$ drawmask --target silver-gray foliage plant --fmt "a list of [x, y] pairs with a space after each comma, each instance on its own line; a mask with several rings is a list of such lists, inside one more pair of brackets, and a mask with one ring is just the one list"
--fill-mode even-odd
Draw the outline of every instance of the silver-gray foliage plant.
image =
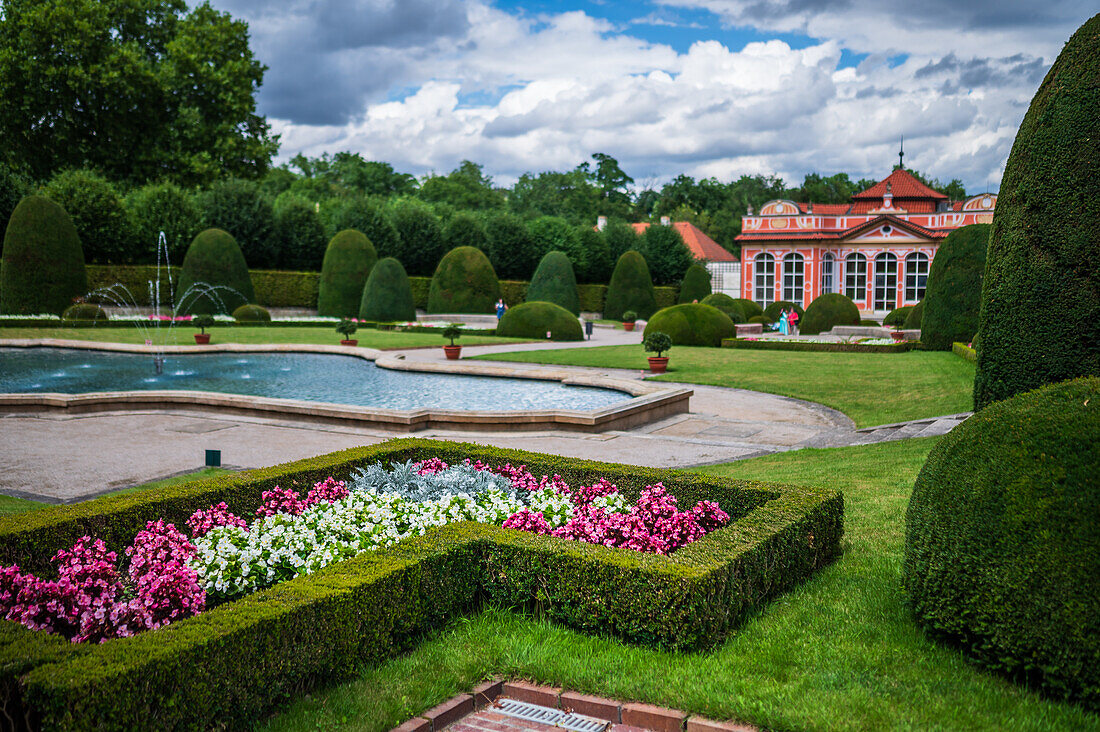
[[353, 471], [350, 477], [349, 489], [355, 491], [373, 490], [379, 493], [396, 494], [412, 502], [436, 501], [448, 495], [466, 494], [472, 497], [490, 489], [496, 489], [522, 502], [523, 497], [518, 495], [508, 478], [486, 470], [479, 470], [467, 464], [457, 464], [435, 474], [419, 475], [411, 460], [404, 463], [393, 463], [387, 471], [380, 462]]

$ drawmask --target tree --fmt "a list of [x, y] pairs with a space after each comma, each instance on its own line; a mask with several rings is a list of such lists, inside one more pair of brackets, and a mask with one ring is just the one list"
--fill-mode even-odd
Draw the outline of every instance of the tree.
[[156, 262], [158, 241], [161, 230], [165, 233], [169, 262], [180, 264], [190, 242], [199, 231], [199, 215], [191, 195], [172, 183], [159, 183], [148, 185], [130, 192], [124, 202], [134, 224], [136, 261]]
[[508, 213], [496, 213], [488, 217], [486, 223], [486, 231], [488, 242], [488, 256], [498, 276], [505, 279], [528, 279], [542, 254], [538, 249], [522, 220], [518, 217]]
[[409, 174], [397, 173], [389, 163], [364, 160], [360, 154], [343, 151], [330, 156], [327, 152], [315, 159], [299, 154], [290, 160], [290, 165], [297, 168], [305, 179], [315, 180], [337, 190], [387, 197], [398, 195], [412, 195], [417, 189], [416, 179]]
[[565, 173], [549, 171], [535, 175], [523, 173], [513, 188], [508, 203], [511, 210], [519, 215], [530, 214], [562, 217], [573, 223], [587, 223], [594, 226], [597, 216], [603, 213], [600, 189], [594, 185], [580, 168]]
[[607, 283], [611, 275], [614, 261], [609, 252], [607, 239], [602, 232], [596, 230], [593, 226], [583, 224], [575, 227], [575, 237], [581, 250], [585, 253], [585, 267], [576, 272], [579, 281], [585, 283]]
[[243, 180], [227, 180], [216, 183], [197, 197], [196, 204], [200, 215], [201, 229], [220, 229], [229, 233], [252, 268], [261, 269], [275, 269], [277, 264], [274, 212], [272, 204], [255, 182]]
[[468, 212], [461, 211], [455, 213], [447, 223], [443, 230], [443, 238], [445, 246], [448, 251], [461, 246], [473, 246], [487, 252], [488, 242], [484, 224], [479, 217]]
[[275, 209], [275, 233], [276, 245], [275, 260], [279, 269], [306, 271], [320, 271], [326, 249], [324, 230], [317, 215], [314, 204], [304, 199], [291, 196], [281, 198]]
[[450, 203], [458, 209], [473, 210], [482, 210], [500, 208], [504, 205], [504, 198], [501, 192], [492, 187], [492, 179], [483, 173], [482, 166], [465, 159], [458, 167], [446, 176], [429, 175], [423, 181], [418, 195], [425, 201]]
[[588, 254], [576, 236], [574, 228], [568, 222], [561, 218], [552, 216], [545, 216], [528, 223], [528, 231], [534, 243], [536, 254], [540, 259], [551, 251], [560, 251], [568, 257], [577, 272], [586, 272], [588, 267]]
[[640, 245], [640, 238], [632, 226], [620, 220], [611, 219], [603, 231], [604, 238], [607, 246], [608, 255], [611, 262], [616, 262], [626, 251], [639, 249]]
[[0, 232], [7, 225], [12, 213], [19, 202], [26, 194], [29, 188], [29, 184], [26, 178], [0, 160]]
[[[130, 263], [139, 258], [134, 246], [135, 239], [133, 223], [116, 188], [106, 179], [90, 170], [70, 170], [57, 173], [42, 190], [43, 195], [62, 207], [69, 214], [79, 236], [86, 260], [91, 263], [102, 264]], [[147, 247], [155, 256], [154, 242]]]
[[402, 263], [407, 272], [414, 276], [431, 276], [440, 260], [447, 250], [443, 240], [443, 232], [438, 219], [426, 203], [416, 198], [402, 198], [393, 202], [389, 209], [389, 218], [398, 233], [401, 244], [397, 257]]
[[650, 225], [641, 238], [639, 250], [644, 257], [655, 285], [670, 285], [680, 282], [694, 259], [676, 229], [670, 226]]
[[381, 200], [373, 197], [363, 196], [331, 199], [321, 205], [321, 217], [327, 234], [334, 236], [338, 232], [347, 229], [355, 229], [365, 234], [374, 246], [379, 257], [394, 256], [400, 252], [401, 242], [399, 234], [387, 215]]
[[255, 96], [266, 68], [254, 59], [248, 45], [248, 26], [204, 3], [189, 11], [184, 0], [7, 0], [0, 15], [0, 138], [5, 141], [0, 153], [10, 165], [25, 166], [34, 178], [43, 179], [64, 168], [92, 167], [112, 179], [139, 182], [166, 178], [189, 186], [227, 176], [257, 177], [263, 174], [278, 146], [265, 119], [255, 114]]

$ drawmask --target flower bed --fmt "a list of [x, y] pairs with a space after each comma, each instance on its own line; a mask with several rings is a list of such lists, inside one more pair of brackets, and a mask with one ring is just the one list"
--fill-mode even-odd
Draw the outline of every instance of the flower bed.
[[[307, 485], [317, 491], [318, 504], [338, 505], [341, 479], [351, 494], [372, 490], [366, 465], [436, 458], [457, 465], [468, 459], [497, 466], [525, 464], [531, 474], [551, 476], [541, 490], [561, 497], [560, 484], [577, 486], [576, 501], [621, 516], [626, 505], [659, 518], [671, 518], [657, 483], [686, 507], [710, 500], [729, 516], [729, 524], [683, 546], [668, 556], [465, 521], [439, 527], [259, 590], [152, 631], [96, 644], [78, 644], [10, 622], [0, 622], [0, 688], [7, 710], [41, 728], [244, 727], [271, 706], [317, 683], [347, 677], [361, 664], [402, 652], [424, 631], [486, 602], [513, 607], [532, 607], [577, 628], [671, 648], [704, 648], [717, 642], [749, 612], [838, 556], [842, 528], [843, 500], [836, 490], [789, 487], [408, 438], [277, 467], [172, 486], [154, 494], [125, 494], [0, 520], [0, 562], [44, 572], [57, 551], [87, 534], [102, 540], [106, 551], [120, 551], [148, 521], [162, 520], [205, 533], [195, 545], [237, 517], [288, 509], [256, 521], [286, 520], [309, 499]], [[619, 487], [617, 500], [600, 478]], [[566, 513], [548, 506], [556, 522]], [[277, 484], [298, 492], [276, 491]]]
[[735, 338], [722, 340], [722, 348], [729, 348], [798, 351], [847, 352], [882, 353], [897, 353], [909, 351], [920, 346], [918, 341], [906, 341], [898, 344], [886, 339], [868, 339], [858, 342], [829, 342], [787, 339], [769, 339]]

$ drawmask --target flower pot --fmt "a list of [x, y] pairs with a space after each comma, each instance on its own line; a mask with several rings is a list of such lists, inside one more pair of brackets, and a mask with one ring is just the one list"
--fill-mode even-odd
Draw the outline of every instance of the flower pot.
[[647, 357], [649, 363], [650, 371], [656, 374], [661, 374], [666, 372], [669, 357]]
[[211, 334], [198, 333], [200, 334], [194, 334], [196, 344], [208, 344], [211, 338]]
[[634, 330], [635, 324], [634, 322], [624, 322], [623, 325], [625, 331], [629, 332]]
[[448, 360], [457, 360], [459, 359], [462, 346], [458, 345], [444, 345], [443, 349]]
[[895, 343], [900, 343], [905, 341], [906, 339], [904, 332], [901, 330], [894, 330], [890, 332], [891, 337]]
[[353, 346], [351, 347], [357, 346], [359, 340], [355, 339], [342, 339], [340, 342], [342, 346]]

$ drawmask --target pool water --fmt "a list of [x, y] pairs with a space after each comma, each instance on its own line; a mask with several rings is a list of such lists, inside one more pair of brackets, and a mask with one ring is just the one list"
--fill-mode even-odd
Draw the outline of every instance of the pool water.
[[166, 355], [161, 375], [156, 374], [152, 355], [51, 348], [18, 349], [0, 347], [0, 393], [78, 393], [147, 390], [175, 390], [202, 391], [311, 401], [400, 410], [427, 408], [470, 411], [573, 409], [594, 410], [625, 402], [632, 396], [615, 390], [522, 379], [433, 374], [386, 370], [357, 357], [313, 354], [263, 353]]

